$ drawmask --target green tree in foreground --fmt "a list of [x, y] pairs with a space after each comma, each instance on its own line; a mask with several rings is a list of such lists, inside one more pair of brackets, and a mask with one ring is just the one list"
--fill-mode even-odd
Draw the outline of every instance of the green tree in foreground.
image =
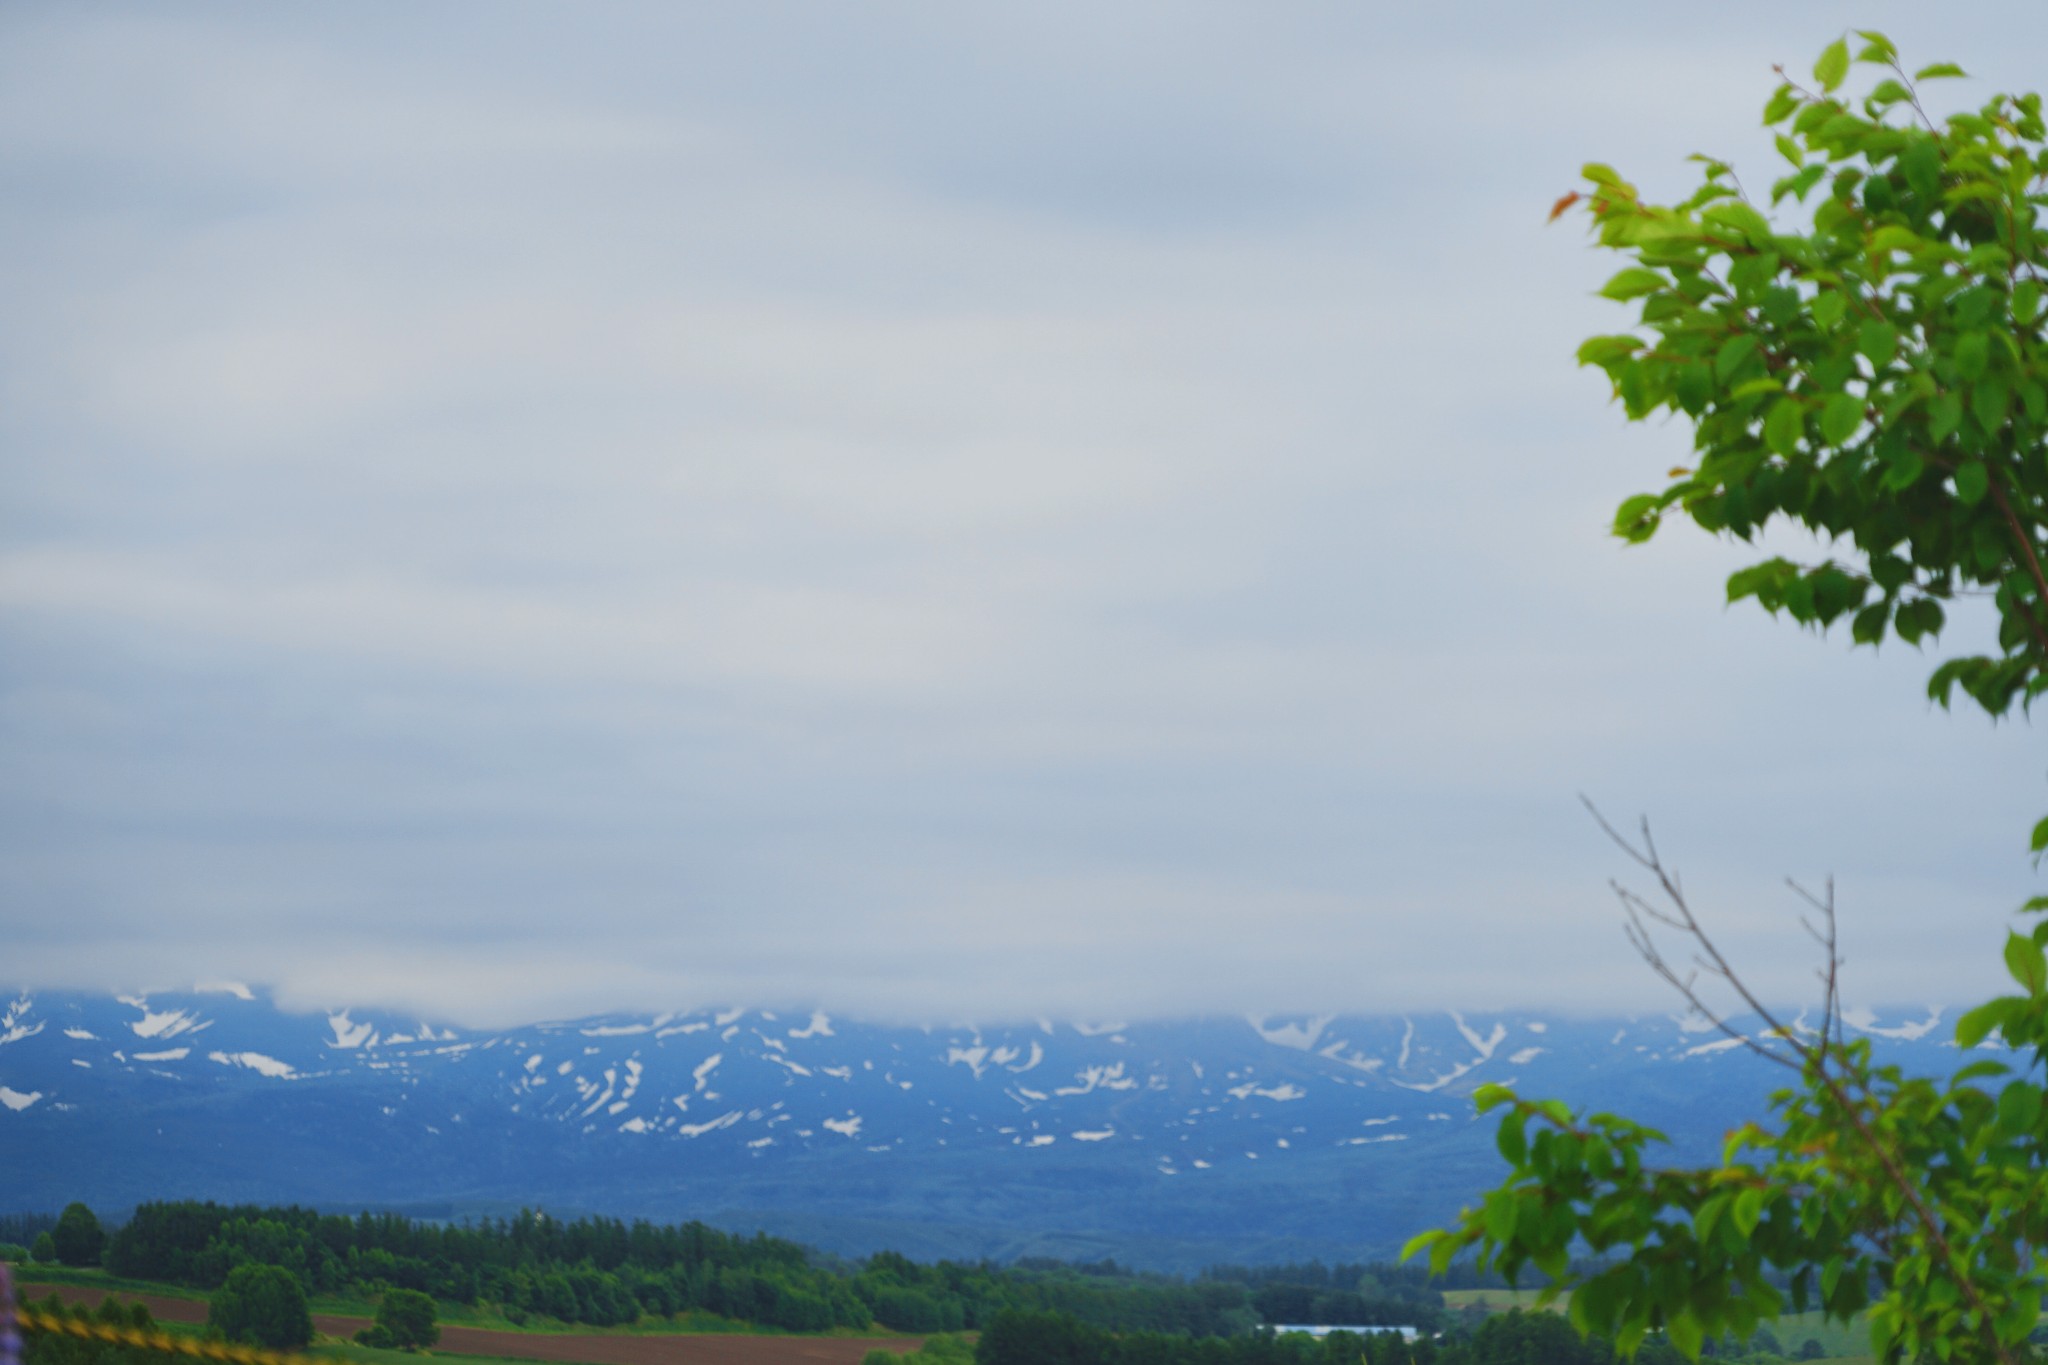
[[74, 1201], [61, 1212], [52, 1234], [53, 1247], [57, 1260], [63, 1265], [77, 1267], [99, 1265], [106, 1242], [106, 1235], [98, 1219], [86, 1205]]
[[248, 1263], [230, 1271], [223, 1287], [210, 1298], [207, 1325], [233, 1340], [250, 1342], [273, 1350], [299, 1350], [310, 1344], [314, 1330], [305, 1293], [297, 1278], [281, 1267]]
[[37, 1234], [30, 1251], [30, 1258], [34, 1263], [48, 1264], [57, 1260], [56, 1244], [48, 1231]]
[[[1884, 36], [1864, 32], [1857, 60], [1878, 70], [1861, 100], [1839, 94], [1852, 65], [1848, 42], [1831, 44], [1814, 69], [1815, 90], [1785, 80], [1764, 109], [1788, 168], [1764, 207], [1745, 196], [1728, 165], [1706, 158], [1701, 189], [1678, 205], [1652, 206], [1609, 167], [1587, 166], [1583, 201], [1600, 244], [1633, 259], [1601, 292], [1641, 307], [1636, 331], [1588, 340], [1579, 359], [1604, 370], [1631, 420], [1669, 411], [1693, 424], [1696, 464], [1619, 508], [1616, 533], [1643, 542], [1671, 515], [1746, 541], [1772, 521], [1791, 521], [1825, 539], [1834, 557], [1812, 565], [1771, 557], [1733, 575], [1727, 591], [1819, 630], [1846, 618], [1855, 644], [1933, 639], [1957, 598], [1982, 597], [1997, 620], [1996, 653], [1940, 660], [1928, 692], [1946, 706], [1958, 690], [1999, 718], [2048, 688], [2048, 345], [2043, 346], [2043, 188], [2048, 172], [2040, 96], [2003, 97], [1936, 123], [1923, 108], [1918, 85], [1963, 73], [1944, 64], [1908, 76]], [[1638, 949], [1698, 1007], [1720, 1020], [1652, 936], [1678, 935], [1697, 964], [1767, 1022], [1762, 1039], [1736, 1034], [1793, 1074], [1763, 1122], [1735, 1129], [1719, 1167], [1665, 1170], [1649, 1160], [1663, 1136], [1627, 1120], [1483, 1087], [1479, 1107], [1503, 1112], [1497, 1142], [1512, 1175], [1453, 1225], [1410, 1243], [1442, 1267], [1466, 1249], [1511, 1276], [1532, 1265], [1548, 1276], [1547, 1297], [1570, 1289], [1572, 1321], [1631, 1350], [1659, 1327], [1690, 1357], [1729, 1331], [1742, 1338], [1792, 1303], [1843, 1320], [1866, 1307], [1877, 1360], [2022, 1361], [2048, 1275], [2048, 1139], [2041, 1071], [2048, 1047], [2048, 922], [2007, 938], [2003, 959], [2018, 989], [1963, 1015], [1956, 1040], [1965, 1051], [2003, 1042], [1946, 1082], [1902, 1076], [1841, 1031], [1829, 898], [1809, 897], [1826, 954], [1825, 1016], [1818, 1032], [1773, 1020], [1714, 947], [1646, 835], [1629, 847], [1656, 889], [1649, 897], [1622, 890]], [[1609, 1259], [1604, 1268], [1574, 1272], [1568, 1257], [1582, 1245]], [[2033, 830], [2035, 853], [2048, 849], [2046, 820]]]
[[372, 1332], [378, 1336], [371, 1344], [406, 1350], [429, 1348], [438, 1343], [440, 1332], [437, 1323], [437, 1305], [429, 1295], [417, 1291], [395, 1288], [385, 1291], [381, 1298]]

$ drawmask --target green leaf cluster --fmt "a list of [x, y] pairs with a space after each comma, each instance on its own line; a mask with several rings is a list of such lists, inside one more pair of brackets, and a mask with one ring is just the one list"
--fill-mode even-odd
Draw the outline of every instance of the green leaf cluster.
[[[1773, 560], [1733, 575], [1727, 591], [1820, 630], [1847, 619], [1855, 643], [1877, 645], [1890, 634], [1916, 646], [1940, 634], [1951, 599], [1988, 596], [1999, 614], [1998, 653], [1943, 660], [1930, 679], [1929, 693], [1946, 706], [1958, 689], [1997, 717], [2048, 689], [2048, 345], [2044, 340], [2042, 211], [2048, 163], [2039, 95], [2002, 96], [1936, 124], [1924, 115], [1917, 82], [1962, 74], [1944, 63], [1907, 76], [1889, 40], [1867, 32], [1853, 57], [1847, 39], [1831, 45], [1813, 69], [1818, 92], [1784, 81], [1764, 110], [1787, 168], [1763, 205], [1747, 199], [1728, 164], [1704, 157], [1700, 188], [1676, 205], [1650, 205], [1611, 167], [1586, 165], [1584, 202], [1597, 240], [1630, 260], [1599, 292], [1636, 310], [1634, 330], [1588, 339], [1578, 359], [1605, 372], [1630, 419], [1675, 412], [1692, 422], [1698, 459], [1655, 491], [1626, 499], [1614, 519], [1616, 535], [1643, 542], [1675, 511], [1709, 531], [1748, 541], [1772, 522], [1791, 521], [1825, 539], [1834, 554], [1813, 566]], [[1859, 100], [1841, 92], [1856, 61], [1889, 73]]]
[[[1689, 1357], [1728, 1332], [1743, 1336], [1786, 1311], [1820, 1310], [1840, 1321], [1866, 1311], [1876, 1359], [2015, 1360], [2040, 1316], [2048, 1275], [2040, 1254], [2048, 1244], [2048, 1067], [2048, 920], [2008, 939], [2004, 959], [2018, 990], [1968, 1012], [1957, 1024], [1958, 1047], [1988, 1053], [1942, 1083], [1873, 1064], [1867, 1040], [1808, 1046], [1800, 1083], [1772, 1096], [1770, 1123], [1743, 1125], [1729, 1134], [1722, 1165], [1701, 1169], [1657, 1167], [1649, 1157], [1664, 1135], [1609, 1114], [1577, 1115], [1556, 1101], [1531, 1101], [1497, 1085], [1475, 1095], [1480, 1112], [1501, 1111], [1496, 1141], [1513, 1174], [1448, 1227], [1411, 1240], [1405, 1255], [1426, 1251], [1439, 1270], [1467, 1251], [1512, 1279], [1531, 1267], [1545, 1275], [1545, 1304], [1569, 1290], [1572, 1323], [1631, 1352], [1657, 1330]], [[1586, 1270], [1585, 1250], [1610, 1263]]]
[[[1763, 111], [1787, 167], [1762, 205], [1747, 198], [1729, 165], [1704, 157], [1700, 188], [1679, 204], [1650, 205], [1612, 168], [1588, 164], [1584, 202], [1597, 242], [1629, 259], [1600, 292], [1636, 311], [1633, 329], [1587, 340], [1578, 360], [1603, 371], [1630, 420], [1676, 413], [1694, 429], [1696, 460], [1617, 509], [1615, 534], [1645, 542], [1674, 514], [1746, 543], [1772, 523], [1797, 524], [1828, 544], [1819, 563], [1767, 558], [1731, 575], [1726, 592], [1821, 631], [1846, 619], [1854, 644], [1925, 643], [1942, 634], [1954, 599], [1981, 594], [1997, 612], [1997, 652], [1939, 660], [1928, 691], [1946, 707], [1957, 689], [1997, 718], [2048, 690], [2048, 346], [2043, 337], [2048, 151], [2039, 95], [2002, 96], [1936, 123], [1922, 105], [1920, 83], [1963, 74], [1947, 63], [1907, 72], [1881, 33], [1831, 43], [1813, 68], [1813, 89], [1786, 79]], [[1423, 1233], [1407, 1247], [1441, 1269], [1465, 1253], [1509, 1275], [1540, 1271], [1547, 1301], [1569, 1290], [1572, 1323], [1631, 1351], [1660, 1330], [1687, 1357], [1792, 1308], [1868, 1318], [1876, 1361], [2024, 1361], [2048, 1280], [2048, 921], [2007, 939], [2004, 964], [2017, 989], [1963, 1015], [1955, 1042], [1973, 1060], [1947, 1082], [1907, 1077], [1873, 1061], [1867, 1043], [1787, 1028], [1773, 1043], [1800, 1080], [1773, 1096], [1766, 1121], [1734, 1129], [1719, 1166], [1673, 1169], [1653, 1160], [1663, 1136], [1626, 1120], [1482, 1088], [1479, 1109], [1500, 1112], [1497, 1142], [1511, 1174], [1446, 1228]], [[1844, 93], [1857, 64], [1876, 68], [1866, 94]], [[2048, 819], [2033, 829], [2033, 851], [2048, 854]]]

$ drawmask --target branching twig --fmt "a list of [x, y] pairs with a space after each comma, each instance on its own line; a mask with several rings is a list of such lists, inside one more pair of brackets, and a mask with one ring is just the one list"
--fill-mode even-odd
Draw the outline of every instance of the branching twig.
[[[1661, 862], [1646, 818], [1640, 825], [1640, 845], [1629, 842], [1583, 794], [1580, 801], [1611, 840], [1656, 880], [1665, 904], [1657, 905], [1617, 882], [1611, 883], [1629, 919], [1624, 932], [1649, 967], [1683, 996], [1694, 1010], [1728, 1037], [1765, 1059], [1801, 1072], [1830, 1099], [1903, 1199], [1985, 1334], [1991, 1355], [2004, 1365], [2019, 1365], [2019, 1358], [1998, 1339], [1993, 1316], [1970, 1274], [1970, 1265], [1955, 1251], [1942, 1222], [1838, 1074], [1829, 1068], [1830, 1052], [1839, 1063], [1844, 1047], [1839, 989], [1839, 956], [1832, 878], [1818, 898], [1793, 881], [1791, 889], [1821, 916], [1821, 929], [1802, 921], [1825, 951], [1823, 1028], [1819, 1047], [1805, 1043], [1758, 1000], [1701, 926], [1686, 900], [1678, 875]], [[1767, 1046], [1736, 1028], [1706, 1003], [1695, 985], [1697, 972], [1680, 975], [1656, 944], [1648, 926], [1659, 924], [1691, 941], [1695, 967], [1723, 981], [1766, 1026], [1766, 1035], [1781, 1039], [1792, 1056]]]

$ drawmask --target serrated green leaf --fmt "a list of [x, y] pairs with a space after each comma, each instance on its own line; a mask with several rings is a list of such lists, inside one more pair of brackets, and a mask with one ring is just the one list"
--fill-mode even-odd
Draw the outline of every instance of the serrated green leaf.
[[1754, 335], [1743, 333], [1726, 339], [1717, 350], [1714, 363], [1717, 380], [1725, 383], [1759, 347]]
[[1887, 491], [1898, 492], [1910, 487], [1918, 481], [1925, 471], [1925, 461], [1913, 448], [1903, 446], [1888, 460], [1886, 468], [1879, 485]]
[[1746, 1238], [1753, 1233], [1760, 1219], [1766, 1195], [1764, 1188], [1752, 1186], [1737, 1195], [1730, 1209], [1729, 1216], [1736, 1229]]
[[1951, 354], [1958, 373], [1964, 378], [1973, 380], [1981, 377], [1986, 372], [1989, 356], [1989, 336], [1981, 330], [1963, 333], [1955, 342]]
[[[1986, 1059], [1968, 1064], [1957, 1071], [1951, 1078], [1951, 1085], [1962, 1084], [1975, 1080], [2010, 1074], [2011, 1068], [2003, 1062]], [[1978, 1039], [1967, 1045], [1974, 1047], [1976, 1041], [1981, 1041], [1981, 1034]]]
[[1997, 1317], [1996, 1332], [2000, 1340], [2010, 1346], [2016, 1346], [2027, 1339], [2040, 1316], [2040, 1298], [2038, 1293], [2023, 1287], [2015, 1293], [2012, 1301]]
[[1440, 1229], [1431, 1229], [1417, 1234], [1404, 1243], [1399, 1256], [1400, 1261], [1405, 1262], [1424, 1249], [1430, 1247], [1447, 1236], [1446, 1232]]
[[2011, 397], [2009, 386], [2002, 378], [1991, 376], [1976, 384], [1971, 391], [1970, 411], [1986, 434], [1995, 436], [2004, 424]]
[[1698, 416], [1704, 411], [1712, 397], [1713, 377], [1705, 364], [1687, 364], [1678, 368], [1673, 378], [1673, 390], [1682, 409], [1692, 416]]
[[1447, 1237], [1437, 1242], [1431, 1249], [1429, 1257], [1430, 1272], [1433, 1277], [1440, 1277], [1445, 1274], [1458, 1253], [1459, 1243], [1457, 1239]]
[[1496, 1083], [1488, 1083], [1477, 1087], [1473, 1093], [1472, 1098], [1476, 1111], [1483, 1114], [1504, 1103], [1512, 1103], [1516, 1097], [1513, 1091], [1506, 1086]]
[[1582, 343], [1577, 352], [1577, 359], [1580, 365], [1595, 365], [1605, 367], [1630, 355], [1643, 348], [1644, 342], [1636, 336], [1621, 334], [1596, 336]]
[[1736, 229], [1752, 242], [1763, 242], [1771, 236], [1771, 228], [1767, 219], [1752, 206], [1739, 200], [1722, 200], [1700, 214], [1702, 222], [1728, 226]]
[[1860, 396], [1846, 391], [1830, 395], [1823, 408], [1820, 421], [1823, 438], [1831, 445], [1838, 446], [1845, 444], [1861, 424], [1865, 415], [1864, 401]]
[[2017, 1135], [2031, 1132], [2039, 1120], [2042, 1112], [2043, 1095], [2040, 1088], [2024, 1080], [2015, 1080], [2001, 1090], [1997, 1107], [1998, 1124], [2009, 1133]]
[[1983, 500], [1989, 489], [1989, 472], [1981, 462], [1972, 460], [1958, 466], [1953, 476], [1958, 498], [1967, 506], [1974, 506]]
[[2030, 938], [2016, 933], [2010, 933], [2005, 946], [2004, 957], [2010, 976], [2031, 994], [2038, 995], [2048, 984], [2048, 956], [2044, 956], [2043, 949]]
[[1796, 398], [1784, 397], [1773, 404], [1765, 422], [1764, 433], [1766, 444], [1772, 451], [1788, 459], [1796, 455], [1803, 430], [1803, 406]]
[[1510, 1192], [1497, 1189], [1488, 1195], [1484, 1204], [1484, 1223], [1487, 1236], [1497, 1244], [1511, 1243], [1516, 1230], [1521, 1202]]
[[1521, 1167], [1528, 1155], [1528, 1145], [1526, 1131], [1527, 1114], [1513, 1111], [1502, 1119], [1496, 1135], [1496, 1146], [1503, 1158], [1511, 1167]]
[[1601, 296], [1618, 301], [1624, 301], [1655, 292], [1666, 287], [1669, 283], [1665, 276], [1654, 270], [1638, 267], [1632, 267], [1618, 272], [1598, 291]]
[[1881, 369], [1890, 363], [1897, 350], [1897, 331], [1890, 323], [1877, 319], [1870, 319], [1863, 323], [1858, 334], [1858, 350], [1875, 367]]
[[1680, 1308], [1668, 1313], [1666, 1327], [1672, 1345], [1689, 1360], [1698, 1361], [1704, 1340], [1703, 1327], [1688, 1309]]
[[1962, 399], [1953, 391], [1940, 393], [1929, 406], [1928, 430], [1933, 440], [1938, 443], [1944, 441], [1960, 427], [1962, 412]]
[[2024, 326], [2032, 324], [2039, 315], [2043, 288], [2036, 279], [2028, 278], [2022, 280], [2014, 286], [2011, 298], [2011, 313], [2014, 320]]
[[1922, 68], [1914, 73], [1914, 80], [1919, 81], [1946, 78], [1966, 78], [1967, 74], [1963, 69], [1952, 63], [1937, 63]]
[[1849, 68], [1850, 58], [1846, 39], [1838, 39], [1825, 49], [1813, 68], [1813, 74], [1824, 92], [1832, 92], [1840, 86]]
[[[1662, 500], [1656, 495], [1642, 494], [1627, 498], [1617, 510], [1611, 529], [1613, 535], [1632, 544], [1645, 542], [1653, 536], [1661, 521]], [[1484, 1112], [1493, 1105], [1481, 1102], [1479, 1112]]]

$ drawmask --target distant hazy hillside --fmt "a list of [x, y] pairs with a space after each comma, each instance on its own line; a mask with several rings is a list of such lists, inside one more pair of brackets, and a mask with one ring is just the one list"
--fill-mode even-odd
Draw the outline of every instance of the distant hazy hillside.
[[[64, 993], [23, 994], [0, 1010], [0, 1210], [51, 1208], [78, 1197], [112, 1213], [149, 1198], [181, 1197], [405, 1208], [431, 1217], [533, 1206], [767, 1228], [840, 1251], [891, 1247], [917, 1255], [1104, 1255], [1173, 1269], [1229, 1260], [1385, 1257], [1414, 1229], [1447, 1216], [1495, 1172], [1490, 1125], [1474, 1120], [1467, 1095], [1487, 1080], [1618, 1110], [1664, 1127], [1683, 1150], [1704, 1154], [1734, 1119], [1753, 1115], [1778, 1078], [1727, 1039], [1668, 1017], [1591, 1020], [1494, 1013], [913, 1027], [744, 1009], [594, 1018], [480, 1033], [364, 1009], [295, 1016], [238, 987], [203, 993], [120, 998]], [[1857, 1018], [1858, 1031], [1909, 1068], [1942, 1072], [1956, 1058], [1938, 1010]]]

